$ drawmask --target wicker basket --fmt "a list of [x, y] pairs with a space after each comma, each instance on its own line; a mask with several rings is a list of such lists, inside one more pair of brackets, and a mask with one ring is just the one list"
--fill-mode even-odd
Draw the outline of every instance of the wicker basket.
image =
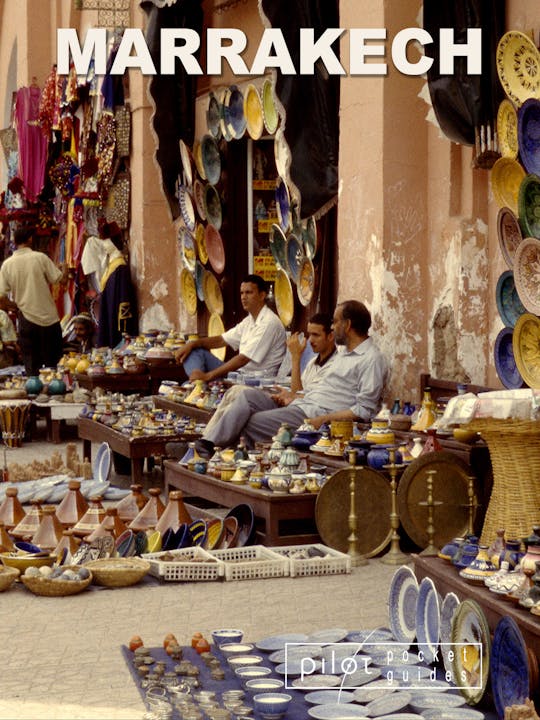
[[92, 574], [94, 584], [110, 587], [126, 587], [131, 586], [139, 582], [150, 570], [150, 562], [134, 557], [127, 558], [108, 558], [98, 559], [85, 564]]
[[[72, 581], [43, 577], [21, 576], [21, 580], [28, 590], [37, 595], [52, 597], [65, 596], [73, 595], [83, 591], [92, 582], [92, 572], [89, 570], [89, 577], [80, 581]], [[64, 569], [68, 569], [78, 570], [80, 566], [64, 566]]]
[[0, 566], [0, 592], [7, 590], [20, 575], [20, 571], [16, 568], [5, 566]]
[[259, 545], [245, 547], [213, 550], [209, 553], [224, 563], [224, 573], [226, 581], [283, 577], [289, 575], [289, 561], [267, 548]]
[[482, 530], [481, 542], [489, 545], [495, 537], [497, 529], [504, 528], [507, 538], [520, 538], [529, 535], [533, 525], [537, 523], [540, 504], [540, 422], [512, 419], [477, 418], [464, 427], [481, 434], [489, 448], [493, 471], [493, 487]]

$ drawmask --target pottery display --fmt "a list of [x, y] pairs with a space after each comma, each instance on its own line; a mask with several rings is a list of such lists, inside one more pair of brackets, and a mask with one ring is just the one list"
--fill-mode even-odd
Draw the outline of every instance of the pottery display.
[[411, 427], [411, 431], [424, 431], [434, 423], [436, 419], [435, 408], [435, 402], [432, 400], [430, 388], [425, 388], [421, 406], [416, 422]]
[[291, 476], [289, 472], [285, 470], [277, 468], [274, 468], [268, 475], [268, 486], [274, 493], [284, 494], [288, 493], [291, 480]]
[[128, 525], [129, 528], [136, 531], [141, 530], [156, 529], [159, 520], [165, 509], [163, 503], [160, 498], [161, 488], [149, 488], [148, 492], [150, 497], [148, 501], [138, 514]]
[[387, 445], [392, 445], [395, 440], [394, 432], [389, 427], [389, 419], [375, 418], [372, 422], [371, 429], [366, 433], [365, 440], [371, 443]]
[[69, 528], [74, 526], [80, 519], [88, 509], [88, 504], [80, 490], [81, 484], [79, 480], [70, 480], [68, 484], [68, 491], [57, 507], [56, 510], [56, 517], [64, 528]]
[[7, 530], [11, 530], [25, 517], [26, 513], [21, 504], [18, 498], [18, 489], [14, 487], [8, 487], [3, 501], [0, 506], [0, 520]]
[[56, 507], [53, 505], [42, 506], [42, 517], [39, 525], [32, 537], [31, 542], [37, 546], [42, 550], [51, 551], [55, 548], [62, 537], [63, 533], [63, 527], [55, 515]]
[[488, 547], [484, 545], [479, 545], [477, 554], [467, 567], [463, 569], [459, 573], [461, 577], [470, 582], [483, 583], [486, 578], [495, 574], [496, 568], [489, 558], [488, 553]]

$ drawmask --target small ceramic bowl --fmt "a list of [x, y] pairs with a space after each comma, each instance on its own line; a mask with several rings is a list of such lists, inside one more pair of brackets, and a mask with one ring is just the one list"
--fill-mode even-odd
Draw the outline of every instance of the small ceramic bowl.
[[249, 643], [224, 643], [219, 647], [224, 657], [228, 659], [233, 656], [246, 655], [252, 652], [254, 648], [253, 644]]
[[263, 660], [262, 656], [252, 655], [233, 655], [235, 656], [228, 657], [227, 661], [230, 667], [234, 670], [239, 667], [256, 665], [261, 664]]
[[245, 686], [248, 692], [253, 695], [267, 693], [278, 693], [282, 691], [284, 686], [284, 681], [277, 678], [261, 677], [263, 678], [255, 678], [246, 681]]
[[247, 682], [263, 679], [272, 673], [271, 668], [258, 665], [254, 665], [252, 666], [241, 666], [235, 669], [235, 674], [238, 678], [243, 686], [247, 686]]
[[253, 698], [253, 704], [256, 711], [265, 719], [272, 720], [283, 717], [287, 710], [292, 699], [291, 695], [284, 693], [262, 693], [256, 694]]
[[243, 631], [239, 629], [230, 628], [225, 628], [223, 629], [217, 629], [212, 632], [212, 637], [215, 645], [220, 646], [226, 644], [238, 644], [242, 642], [243, 635]]

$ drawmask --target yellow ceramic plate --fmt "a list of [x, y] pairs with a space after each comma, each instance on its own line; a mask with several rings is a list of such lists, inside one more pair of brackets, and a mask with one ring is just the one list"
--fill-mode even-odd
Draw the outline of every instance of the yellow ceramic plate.
[[196, 168], [199, 175], [203, 180], [206, 180], [206, 177], [202, 161], [202, 154], [200, 141], [194, 141], [193, 150], [193, 157]]
[[529, 36], [518, 31], [511, 31], [504, 34], [500, 40], [497, 48], [496, 57], [497, 70], [501, 84], [508, 97], [519, 107], [526, 99], [533, 97], [540, 97], [540, 54], [534, 43]]
[[162, 540], [161, 535], [159, 531], [154, 531], [148, 536], [147, 547], [147, 552], [152, 553], [161, 551], [162, 546]]
[[518, 318], [513, 333], [513, 338], [512, 343], [515, 361], [518, 369], [523, 379], [531, 389], [540, 389], [540, 319], [533, 314], [525, 313]]
[[[208, 336], [212, 336], [221, 335], [226, 331], [222, 320], [219, 314], [214, 312], [210, 316], [208, 322]], [[226, 347], [221, 348], [216, 348], [211, 350], [212, 354], [222, 361], [224, 361], [226, 353]]]
[[499, 207], [509, 207], [517, 216], [518, 212], [518, 199], [520, 186], [526, 174], [519, 161], [504, 157], [500, 157], [493, 166], [491, 174], [491, 184], [493, 193], [496, 201]]
[[191, 273], [185, 268], [183, 268], [180, 277], [180, 295], [184, 305], [189, 315], [195, 315], [197, 311], [197, 295], [195, 281]]
[[208, 261], [208, 254], [206, 249], [205, 234], [205, 229], [203, 225], [199, 223], [196, 228], [195, 237], [196, 244], [199, 258], [202, 264], [206, 264]]
[[203, 545], [203, 549], [211, 550], [215, 548], [217, 544], [220, 539], [223, 529], [223, 520], [217, 518], [207, 522], [207, 530], [206, 539]]
[[191, 153], [188, 147], [184, 141], [180, 139], [179, 144], [181, 160], [185, 179], [185, 184], [189, 187], [191, 187], [193, 180], [192, 166]]
[[274, 288], [274, 293], [277, 311], [282, 322], [285, 327], [290, 326], [294, 316], [294, 300], [292, 288], [290, 280], [286, 272], [278, 268], [276, 276]]
[[310, 302], [313, 296], [315, 281], [315, 272], [313, 264], [309, 258], [304, 256], [303, 260], [298, 273], [297, 288], [297, 292], [300, 303], [304, 306], [307, 306]]
[[274, 134], [278, 126], [279, 121], [279, 117], [274, 98], [274, 93], [272, 81], [268, 79], [263, 83], [262, 94], [262, 103], [264, 123], [266, 129], [269, 134]]
[[500, 104], [497, 115], [497, 129], [499, 144], [499, 148], [502, 156], [514, 159], [518, 156], [518, 122], [516, 110], [513, 105], [508, 99], [504, 99]]
[[220, 286], [216, 277], [209, 271], [206, 272], [203, 278], [203, 289], [206, 307], [210, 313], [218, 313], [219, 315], [223, 314], [224, 308], [223, 299]]
[[257, 89], [252, 83], [247, 88], [244, 97], [244, 113], [247, 125], [247, 129], [248, 133], [252, 139], [257, 140], [262, 136], [264, 128], [263, 108], [261, 98]]
[[193, 196], [195, 201], [195, 205], [199, 216], [203, 221], [207, 219], [206, 216], [206, 211], [204, 199], [205, 195], [205, 188], [203, 183], [200, 179], [196, 179], [193, 186]]

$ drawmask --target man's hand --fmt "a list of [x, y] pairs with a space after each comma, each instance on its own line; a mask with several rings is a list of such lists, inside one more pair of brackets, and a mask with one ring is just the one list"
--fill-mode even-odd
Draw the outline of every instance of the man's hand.
[[205, 382], [208, 382], [210, 378], [209, 377], [209, 373], [206, 373], [198, 369], [194, 369], [196, 370], [193, 370], [189, 377], [189, 381], [201, 380]]
[[295, 394], [288, 390], [284, 389], [278, 393], [271, 395], [271, 399], [280, 407], [284, 407], [290, 404], [295, 398]]
[[304, 336], [304, 334], [296, 332], [291, 335], [287, 340], [287, 346], [292, 356], [301, 356], [305, 348], [306, 348], [307, 340]]
[[186, 358], [187, 358], [194, 348], [194, 344], [192, 342], [188, 342], [183, 345], [178, 349], [174, 353], [176, 364], [180, 364], [184, 362]]
[[317, 431], [327, 420], [326, 416], [319, 416], [312, 418], [308, 418], [307, 420]]

